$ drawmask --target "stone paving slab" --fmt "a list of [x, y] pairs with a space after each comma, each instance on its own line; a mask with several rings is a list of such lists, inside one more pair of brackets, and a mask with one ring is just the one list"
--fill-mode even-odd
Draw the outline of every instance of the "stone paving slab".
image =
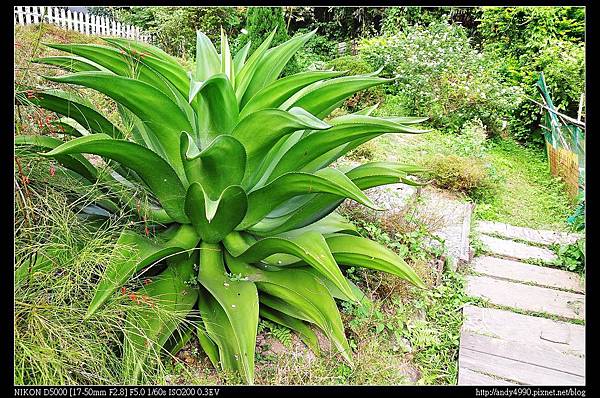
[[546, 313], [571, 319], [577, 319], [581, 320], [585, 318], [584, 295], [570, 292], [566, 292], [547, 288], [506, 281], [485, 276], [477, 276], [469, 275], [467, 279], [466, 293], [470, 296], [478, 297], [489, 300], [492, 304], [514, 308], [526, 311], [539, 312]]
[[529, 259], [541, 260], [545, 262], [551, 262], [557, 259], [557, 255], [552, 251], [548, 249], [540, 247], [532, 246], [522, 243], [510, 240], [502, 239], [482, 234], [479, 238], [488, 251], [495, 255], [503, 256], [523, 260], [531, 260]]
[[557, 288], [582, 293], [584, 292], [584, 287], [581, 279], [578, 274], [554, 268], [547, 267], [529, 264], [511, 260], [488, 256], [481, 256], [474, 259], [472, 264], [473, 271], [477, 273], [519, 282], [532, 283], [546, 287]]
[[565, 353], [582, 358], [585, 356], [585, 326], [562, 321], [520, 314], [509, 311], [492, 308], [484, 308], [471, 305], [466, 305], [463, 309], [464, 322], [462, 328], [462, 332], [471, 332], [500, 339], [511, 342], [519, 342], [523, 344], [539, 346], [549, 351]]
[[466, 332], [461, 335], [459, 358], [459, 374], [465, 368], [477, 372], [490, 374], [503, 379], [512, 381], [516, 384], [533, 385], [585, 385], [585, 361], [580, 358], [568, 354], [549, 351], [541, 347], [499, 339], [470, 332]]
[[464, 367], [459, 369], [458, 380], [458, 385], [474, 386], [505, 385], [514, 385], [516, 382], [509, 381], [496, 377], [490, 376]]
[[479, 233], [486, 234], [495, 234], [510, 239], [518, 239], [529, 242], [546, 245], [557, 244], [567, 244], [574, 243], [579, 239], [584, 238], [583, 234], [570, 233], [546, 230], [537, 230], [525, 227], [512, 226], [507, 224], [497, 222], [485, 221], [479, 221], [476, 228]]

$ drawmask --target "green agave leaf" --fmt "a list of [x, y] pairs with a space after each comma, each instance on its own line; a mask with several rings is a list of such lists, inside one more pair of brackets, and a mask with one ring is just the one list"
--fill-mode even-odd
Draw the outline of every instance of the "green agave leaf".
[[303, 88], [295, 94], [287, 99], [280, 107], [282, 109], [288, 109], [295, 106], [300, 107], [320, 118], [327, 116], [334, 109], [338, 107], [340, 103], [358, 91], [378, 85], [393, 81], [395, 79], [386, 79], [359, 75], [357, 76], [350, 76], [340, 77], [325, 81], [319, 81]]
[[[98, 173], [95, 167], [84, 157], [80, 154], [73, 154], [71, 155], [59, 155], [55, 156], [55, 159], [64, 166], [71, 170], [72, 170], [84, 177], [91, 182], [95, 182], [98, 176]], [[18, 135], [14, 137], [14, 142], [15, 146], [28, 145], [41, 149], [53, 149], [64, 143], [61, 140], [47, 136]]]
[[73, 94], [58, 90], [47, 90], [43, 92], [35, 92], [34, 97], [27, 100], [32, 104], [68, 117], [74, 119], [90, 132], [107, 134], [115, 138], [121, 138], [123, 135], [111, 122], [93, 108], [89, 102]]
[[245, 63], [249, 50], [251, 46], [251, 41], [248, 41], [245, 46], [240, 49], [235, 55], [233, 61], [233, 66], [234, 72], [237, 76], [243, 67]]
[[170, 55], [158, 47], [139, 41], [124, 38], [104, 37], [101, 39], [108, 43], [119, 47], [128, 51], [135, 51], [138, 53], [146, 53], [171, 65], [174, 67], [179, 67], [181, 71], [185, 72], [175, 57]]
[[426, 286], [412, 269], [405, 263], [403, 259], [390, 250], [379, 244], [366, 238], [355, 236], [340, 234], [334, 234], [325, 239], [335, 259], [342, 264], [353, 266], [358, 266], [387, 272], [398, 276], [421, 288], [426, 288]]
[[285, 314], [264, 305], [260, 307], [259, 315], [264, 318], [284, 326], [298, 333], [303, 342], [317, 355], [320, 353], [320, 349], [317, 336], [311, 328], [302, 321]]
[[237, 257], [241, 261], [249, 263], [253, 263], [258, 262], [273, 254], [284, 253], [298, 257], [320, 272], [334, 283], [349, 297], [353, 297], [353, 294], [345, 279], [331, 254], [323, 236], [316, 232], [311, 231], [301, 235], [289, 239], [285, 239], [280, 237], [268, 237], [258, 241], [250, 246], [247, 250]]
[[55, 121], [53, 125], [62, 127], [61, 133], [72, 136], [77, 137], [92, 134], [87, 129], [75, 120], [71, 118], [65, 117], [61, 117]]
[[325, 236], [331, 234], [339, 232], [350, 233], [357, 233], [356, 226], [350, 222], [344, 217], [338, 213], [333, 212], [323, 218], [305, 227], [281, 233], [278, 236], [289, 239], [297, 236], [309, 231], [313, 231]]
[[219, 349], [216, 343], [210, 339], [206, 330], [203, 321], [197, 325], [197, 336], [201, 347], [205, 353], [206, 353], [214, 367], [218, 369], [219, 367]]
[[67, 76], [55, 77], [48, 77], [48, 80], [85, 86], [103, 93], [110, 97], [127, 108], [140, 118], [153, 133], [161, 144], [172, 166], [179, 176], [185, 179], [179, 149], [179, 138], [182, 131], [194, 131], [185, 115], [173, 101], [159, 90], [149, 84], [136, 80], [103, 72], [83, 72]]
[[259, 91], [249, 100], [241, 110], [239, 118], [243, 118], [256, 112], [264, 109], [273, 108], [278, 108], [282, 103], [299, 90], [317, 81], [325, 80], [343, 75], [346, 72], [328, 71], [306, 71], [276, 80]]
[[240, 105], [240, 108], [243, 108], [243, 104], [242, 100], [251, 81], [258, 67], [260, 62], [268, 49], [275, 34], [276, 27], [271, 33], [251, 55], [239, 72], [236, 79], [236, 83], [235, 92], [237, 100]]
[[[273, 217], [269, 216], [250, 228], [250, 231], [260, 236], [271, 236], [283, 233], [287, 231], [307, 226], [328, 215], [343, 202], [338, 196], [330, 194], [315, 194], [312, 198], [294, 203], [288, 202], [272, 213]], [[414, 182], [403, 177], [403, 170], [414, 172], [419, 172], [420, 168], [416, 169], [412, 166], [383, 162], [375, 162], [375, 167], [368, 164], [357, 167], [346, 174], [353, 182], [358, 187], [362, 190], [381, 185], [401, 182], [414, 184]]]
[[100, 65], [83, 57], [75, 56], [50, 56], [52, 57], [36, 58], [32, 59], [31, 62], [49, 65], [56, 66], [69, 71], [72, 72], [95, 71], [100, 70], [108, 71], [109, 70]]
[[[161, 75], [177, 89], [184, 97], [187, 95], [188, 83], [187, 75], [185, 70], [176, 59], [157, 47], [141, 42], [120, 38], [101, 38], [105, 41], [125, 51], [131, 56], [137, 57], [141, 62], [149, 67], [153, 70]], [[139, 54], [145, 55], [139, 58]]]
[[136, 295], [142, 298], [140, 303], [128, 311], [126, 319], [124, 350], [123, 356], [126, 371], [131, 373], [131, 377], [134, 382], [142, 375], [150, 353], [161, 348], [176, 329], [181, 320], [191, 311], [198, 298], [198, 292], [186, 284], [193, 274], [193, 265], [197, 260], [197, 253], [190, 256], [183, 256], [181, 260], [172, 264], [152, 282], [139, 290]]
[[[300, 269], [310, 273], [319, 279], [325, 286], [329, 291], [333, 298], [349, 302], [354, 302], [351, 298], [347, 297], [342, 291], [329, 280], [315, 270], [314, 268], [304, 266], [295, 269]], [[372, 304], [371, 300], [370, 300], [362, 290], [348, 278], [345, 278], [353, 291], [355, 295], [359, 300], [361, 304]]]
[[205, 81], [217, 74], [220, 73], [221, 63], [217, 52], [213, 44], [207, 36], [200, 31], [197, 31], [196, 54], [196, 72], [195, 81]]
[[328, 290], [319, 279], [310, 273], [298, 268], [286, 269], [275, 272], [265, 271], [249, 265], [239, 258], [235, 258], [227, 253], [225, 257], [227, 265], [232, 272], [243, 276], [254, 282], [261, 292], [260, 301], [270, 307], [289, 316], [316, 324], [334, 344], [346, 360], [351, 363], [350, 350], [345, 335], [339, 312], [334, 300]]
[[270, 175], [267, 181], [271, 181], [278, 176], [290, 171], [302, 170], [303, 167], [327, 152], [355, 140], [366, 138], [374, 138], [385, 133], [400, 133], [405, 132], [420, 133], [425, 131], [415, 129], [389, 121], [384, 120], [368, 116], [358, 115], [350, 115], [350, 117], [346, 117], [341, 121], [337, 118], [329, 121], [334, 127], [326, 131], [318, 131], [301, 139], [284, 154], [279, 162]]
[[[171, 83], [153, 69], [148, 67], [146, 61], [151, 58], [145, 55], [140, 55], [131, 50], [126, 52], [122, 48], [120, 51], [111, 47], [94, 44], [48, 44], [49, 47], [76, 54], [104, 67], [105, 71], [108, 70], [120, 76], [132, 78], [148, 84], [156, 88], [166, 95], [172, 100], [182, 106], [182, 110], [186, 111], [185, 107], [187, 104], [183, 101], [177, 101], [182, 96], [172, 85]], [[162, 61], [158, 60], [154, 63]]]
[[345, 174], [361, 189], [366, 189], [371, 187], [400, 182], [408, 183], [411, 185], [422, 185], [406, 178], [410, 174], [420, 174], [426, 170], [416, 166], [390, 162], [371, 162], [354, 168]]
[[414, 117], [394, 116], [383, 116], [382, 118], [386, 120], [389, 120], [399, 124], [409, 125], [414, 124], [418, 124], [423, 122], [429, 119], [428, 117]]
[[[214, 342], [218, 349], [218, 363], [221, 369], [229, 371], [235, 371], [247, 378], [247, 373], [240, 360], [241, 354], [238, 349], [236, 336], [228, 317], [223, 308], [215, 298], [204, 288], [199, 288], [198, 304], [205, 330], [210, 342]], [[248, 383], [252, 383], [252, 379], [247, 380]], [[207, 338], [203, 340], [207, 343]], [[210, 345], [207, 345], [210, 351]]]
[[[231, 347], [224, 352], [234, 353], [225, 363], [239, 363], [238, 368], [242, 370], [242, 374], [248, 383], [252, 384], [254, 376], [254, 355], [259, 312], [258, 293], [255, 284], [249, 281], [233, 280], [226, 276], [221, 245], [202, 242], [200, 248], [200, 265], [198, 279], [203, 286], [218, 302], [227, 317], [227, 322], [233, 333], [234, 339], [226, 342], [215, 340], [220, 349], [225, 344]], [[223, 355], [220, 360], [224, 360]], [[225, 321], [221, 318], [220, 322]]]
[[137, 143], [151, 150], [162, 157], [163, 159], [167, 159], [167, 156], [158, 138], [149, 130], [141, 119], [128, 109], [120, 104], [117, 104], [117, 109], [122, 121], [125, 126], [125, 133], [131, 132], [131, 138]]
[[242, 187], [238, 185], [234, 185], [230, 186], [224, 190], [216, 201], [212, 201], [199, 183], [195, 182], [189, 186], [185, 200], [185, 210], [195, 229], [204, 242], [215, 243], [220, 241], [236, 227], [241, 221], [246, 213], [247, 205], [247, 199], [246, 194]]
[[280, 139], [296, 130], [308, 128], [316, 130], [330, 129], [329, 125], [311, 115], [300, 108], [293, 108], [289, 112], [276, 109], [264, 109], [251, 114], [240, 121], [232, 131], [232, 135], [236, 138], [244, 145], [248, 158], [248, 165], [244, 181], [243, 186], [250, 186], [255, 178], [257, 169], [264, 160], [267, 154]]
[[117, 242], [115, 258], [123, 258], [122, 262], [114, 261], [110, 263], [97, 287], [84, 319], [91, 317], [117, 289], [125, 284], [131, 277], [144, 268], [166, 257], [189, 250], [195, 247], [199, 240], [198, 236], [190, 225], [181, 225], [175, 229], [175, 233], [169, 240], [156, 242], [135, 232], [127, 230], [123, 231]]
[[268, 50], [258, 63], [242, 99], [241, 103], [242, 107], [246, 103], [259, 91], [269, 84], [275, 81], [291, 58], [316, 32], [316, 29], [305, 34], [294, 37], [278, 46]]
[[286, 137], [282, 137], [267, 154], [261, 165], [255, 174], [260, 177], [259, 181], [252, 185], [255, 187], [259, 187], [265, 185], [269, 177], [281, 159], [289, 149], [295, 145], [305, 134], [307, 130], [299, 130]]
[[233, 87], [235, 83], [235, 71], [233, 62], [226, 33], [221, 26], [221, 67], [220, 72], [225, 74], [228, 77]]
[[165, 344], [165, 347], [168, 351], [170, 355], [175, 356], [178, 352], [182, 350], [184, 346], [188, 343], [193, 335], [194, 328], [189, 325], [182, 325], [182, 327], [176, 329], [170, 337]]
[[363, 115], [368, 116], [372, 114], [378, 107], [380, 104], [379, 102], [369, 107], [366, 107], [358, 111], [353, 113], [355, 115]]
[[255, 224], [279, 205], [294, 196], [315, 193], [329, 193], [346, 198], [350, 198], [366, 206], [377, 209], [376, 205], [342, 173], [334, 169], [322, 169], [314, 174], [300, 173], [287, 173], [277, 178], [267, 185], [249, 193], [248, 198], [248, 211], [238, 230], [245, 229]]
[[226, 188], [232, 185], [240, 185], [244, 176], [246, 164], [246, 152], [243, 145], [234, 137], [227, 135], [223, 135], [219, 136], [212, 141], [208, 147], [201, 151], [199, 149], [190, 135], [185, 132], [181, 134], [180, 145], [184, 166], [187, 178], [190, 183], [196, 182], [202, 185], [203, 189], [212, 200], [216, 200]]
[[152, 190], [168, 215], [178, 222], [183, 223], [189, 222], [183, 208], [183, 204], [186, 192], [176, 173], [167, 162], [150, 150], [134, 143], [120, 140], [115, 140], [104, 134], [95, 134], [87, 136], [76, 138], [59, 146], [43, 155], [51, 157], [76, 153], [92, 153], [112, 159], [135, 171], [140, 177]]
[[[239, 114], [238, 106], [234, 91], [229, 80], [225, 74], [217, 74], [212, 76], [203, 82], [198, 89], [196, 111], [198, 119], [200, 143], [202, 147], [206, 147], [217, 137], [224, 134], [230, 134], [235, 126], [238, 122]], [[190, 131], [185, 129], [181, 131]]]

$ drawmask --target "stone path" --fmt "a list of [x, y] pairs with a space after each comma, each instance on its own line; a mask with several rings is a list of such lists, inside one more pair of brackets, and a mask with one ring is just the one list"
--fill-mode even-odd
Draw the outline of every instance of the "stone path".
[[[479, 222], [476, 228], [488, 254], [477, 257], [471, 262], [472, 275], [467, 276], [467, 294], [487, 301], [492, 306], [484, 308], [471, 305], [463, 307], [464, 322], [461, 332], [458, 385], [585, 385], [585, 327], [572, 321], [585, 321], [585, 288], [577, 274], [545, 266], [529, 264], [523, 261], [534, 260], [548, 263], [557, 257], [547, 246], [556, 243], [573, 243], [582, 235], [530, 229], [492, 222]], [[549, 317], [564, 319], [559, 321]]]

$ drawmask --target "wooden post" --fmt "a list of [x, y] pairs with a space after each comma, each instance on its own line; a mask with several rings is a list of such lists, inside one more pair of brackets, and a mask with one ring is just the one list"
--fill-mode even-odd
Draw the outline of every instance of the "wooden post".
[[584, 93], [581, 93], [579, 105], [578, 110], [577, 119], [580, 123], [581, 121], [582, 114], [582, 110], [584, 99]]
[[84, 20], [85, 34], [87, 35], [91, 34], [89, 32], [90, 24], [90, 20], [89, 15], [90, 14], [86, 13], [84, 15]]

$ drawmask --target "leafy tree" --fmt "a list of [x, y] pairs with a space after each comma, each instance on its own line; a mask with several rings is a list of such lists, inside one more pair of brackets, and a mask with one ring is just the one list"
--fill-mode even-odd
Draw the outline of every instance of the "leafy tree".
[[277, 31], [273, 40], [273, 45], [277, 45], [289, 39], [285, 20], [282, 7], [249, 7], [247, 13], [247, 23], [246, 25], [247, 35], [241, 37], [238, 46], [240, 47], [246, 44], [248, 40], [252, 42], [250, 49], [252, 53], [270, 34], [276, 27]]
[[195, 52], [197, 29], [203, 32], [212, 40], [219, 40], [221, 27], [229, 34], [235, 35], [239, 33], [239, 29], [243, 18], [243, 10], [237, 7], [156, 7], [135, 7], [121, 8], [116, 11], [117, 18], [122, 22], [138, 26], [142, 29], [155, 35], [158, 46], [172, 55], [183, 57], [188, 57]]
[[[585, 29], [585, 9], [581, 7], [485, 7], [478, 30], [486, 52], [491, 53], [503, 61], [500, 71], [505, 81], [512, 85], [518, 85], [522, 87], [527, 97], [538, 100], [539, 96], [534, 86], [539, 72], [543, 71], [552, 96], [557, 99], [557, 105], [561, 110], [572, 113], [576, 112], [584, 85], [584, 51], [583, 44]], [[523, 101], [513, 113], [513, 117], [520, 123], [514, 132], [516, 138], [525, 141], [542, 143], [542, 136], [539, 132], [539, 125], [541, 114], [539, 107], [530, 101]]]

